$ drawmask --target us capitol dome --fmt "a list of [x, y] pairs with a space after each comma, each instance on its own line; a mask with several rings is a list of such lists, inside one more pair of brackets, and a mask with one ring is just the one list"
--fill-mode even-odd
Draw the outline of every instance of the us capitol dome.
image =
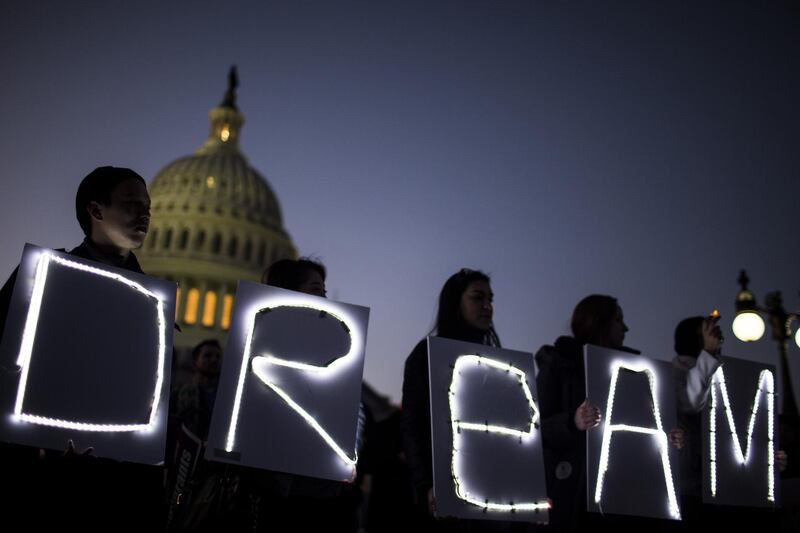
[[297, 252], [283, 224], [280, 206], [274, 192], [261, 174], [249, 165], [238, 145], [244, 118], [236, 105], [237, 74], [234, 66], [229, 73], [229, 85], [222, 103], [209, 112], [210, 135], [194, 154], [175, 160], [157, 173], [150, 186], [151, 204], [151, 226], [144, 246], [136, 252], [144, 272], [176, 282], [178, 286], [176, 321], [183, 331], [175, 337], [176, 348], [190, 348], [205, 339], [216, 338], [222, 342], [229, 327], [237, 280], [259, 281], [265, 268], [278, 259], [296, 257]]

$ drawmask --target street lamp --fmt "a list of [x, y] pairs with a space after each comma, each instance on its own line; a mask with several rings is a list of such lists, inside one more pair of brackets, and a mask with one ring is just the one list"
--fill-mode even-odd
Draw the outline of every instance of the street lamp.
[[[783, 416], [791, 420], [798, 420], [798, 411], [789, 375], [788, 352], [788, 343], [792, 336], [791, 327], [793, 321], [800, 321], [800, 313], [787, 313], [783, 306], [781, 293], [777, 291], [768, 293], [766, 297], [766, 307], [762, 308], [757, 305], [754, 295], [748, 289], [749, 279], [745, 270], [742, 270], [738, 279], [741, 289], [736, 298], [736, 309], [737, 313], [732, 325], [734, 335], [740, 340], [746, 342], [753, 342], [759, 340], [765, 332], [765, 324], [760, 314], [764, 314], [768, 317], [771, 328], [772, 337], [778, 344], [779, 348], [783, 390]], [[800, 328], [795, 335], [795, 343], [800, 347]]]

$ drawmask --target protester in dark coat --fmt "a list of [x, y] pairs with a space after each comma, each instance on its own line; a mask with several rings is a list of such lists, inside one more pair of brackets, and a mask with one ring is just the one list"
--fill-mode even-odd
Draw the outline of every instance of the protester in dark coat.
[[542, 434], [548, 494], [554, 505], [549, 514], [552, 531], [579, 531], [585, 529], [589, 518], [586, 511], [586, 433], [600, 424], [600, 413], [598, 408], [590, 404], [586, 398], [583, 348], [586, 343], [615, 349], [633, 351], [622, 347], [627, 329], [622, 311], [615, 298], [602, 295], [590, 295], [579, 302], [573, 313], [571, 324], [573, 337], [559, 337], [553, 346], [543, 346], [535, 356], [538, 369], [537, 384], [542, 420]]
[[[338, 531], [356, 531], [358, 527], [358, 506], [360, 502], [360, 492], [354, 484], [321, 479], [279, 472], [241, 468], [242, 485], [239, 508], [248, 506], [259, 531], [333, 530]], [[263, 273], [262, 282], [268, 285], [326, 298], [326, 269], [320, 262], [305, 258], [295, 259], [283, 259], [275, 262]], [[360, 411], [357, 435], [357, 450], [361, 447], [363, 420], [363, 411]]]
[[[13, 487], [12, 509], [30, 521], [27, 526], [33, 528], [38, 525], [48, 528], [57, 524], [59, 529], [75, 526], [83, 530], [109, 530], [121, 527], [123, 521], [128, 527], [157, 528], [162, 514], [160, 491], [162, 473], [161, 469], [91, 457], [91, 449], [75, 451], [70, 441], [63, 452], [45, 452], [32, 448], [8, 445], [2, 448], [4, 482]], [[86, 176], [79, 186], [75, 199], [76, 216], [85, 236], [83, 243], [68, 252], [72, 255], [139, 273], [143, 273], [133, 251], [142, 246], [148, 230], [150, 218], [150, 200], [144, 179], [131, 169], [101, 166]], [[17, 268], [0, 291], [0, 330], [4, 329], [10, 302], [17, 276]]]
[[[415, 490], [416, 504], [420, 519], [430, 527], [434, 508], [431, 439], [430, 402], [427, 341], [423, 339], [414, 348], [405, 363], [402, 404], [402, 415], [404, 448]], [[462, 269], [447, 280], [440, 293], [435, 332], [438, 336], [463, 341], [498, 346], [500, 343], [493, 326], [493, 297], [488, 276], [480, 271]]]

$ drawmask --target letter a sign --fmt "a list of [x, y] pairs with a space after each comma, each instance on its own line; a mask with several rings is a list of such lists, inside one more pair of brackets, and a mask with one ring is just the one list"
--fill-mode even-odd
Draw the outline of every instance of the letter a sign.
[[335, 302], [323, 298], [244, 281], [239, 281], [206, 454], [207, 459], [333, 480], [349, 480], [355, 475], [357, 426], [369, 309], [363, 307]]
[[678, 502], [677, 457], [674, 449], [668, 444], [668, 432], [677, 426], [671, 367], [669, 363], [588, 345], [585, 349], [585, 360], [587, 395], [589, 401], [600, 409], [602, 417], [601, 424], [587, 432], [587, 506], [590, 511], [681, 520]]

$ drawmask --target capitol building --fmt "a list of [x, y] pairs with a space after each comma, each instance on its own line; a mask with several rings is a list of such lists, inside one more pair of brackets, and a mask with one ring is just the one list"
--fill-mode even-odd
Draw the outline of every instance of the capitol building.
[[229, 87], [221, 104], [209, 111], [210, 135], [194, 154], [174, 160], [158, 172], [150, 185], [151, 204], [151, 224], [147, 240], [137, 254], [144, 272], [178, 283], [176, 320], [183, 332], [175, 336], [175, 348], [186, 350], [204, 339], [215, 338], [224, 344], [225, 333], [229, 327], [237, 280], [259, 281], [265, 268], [277, 259], [297, 257], [296, 249], [283, 225], [280, 206], [274, 192], [264, 177], [249, 164], [238, 145], [245, 116], [237, 109], [235, 91], [238, 84], [234, 67], [229, 74]]

